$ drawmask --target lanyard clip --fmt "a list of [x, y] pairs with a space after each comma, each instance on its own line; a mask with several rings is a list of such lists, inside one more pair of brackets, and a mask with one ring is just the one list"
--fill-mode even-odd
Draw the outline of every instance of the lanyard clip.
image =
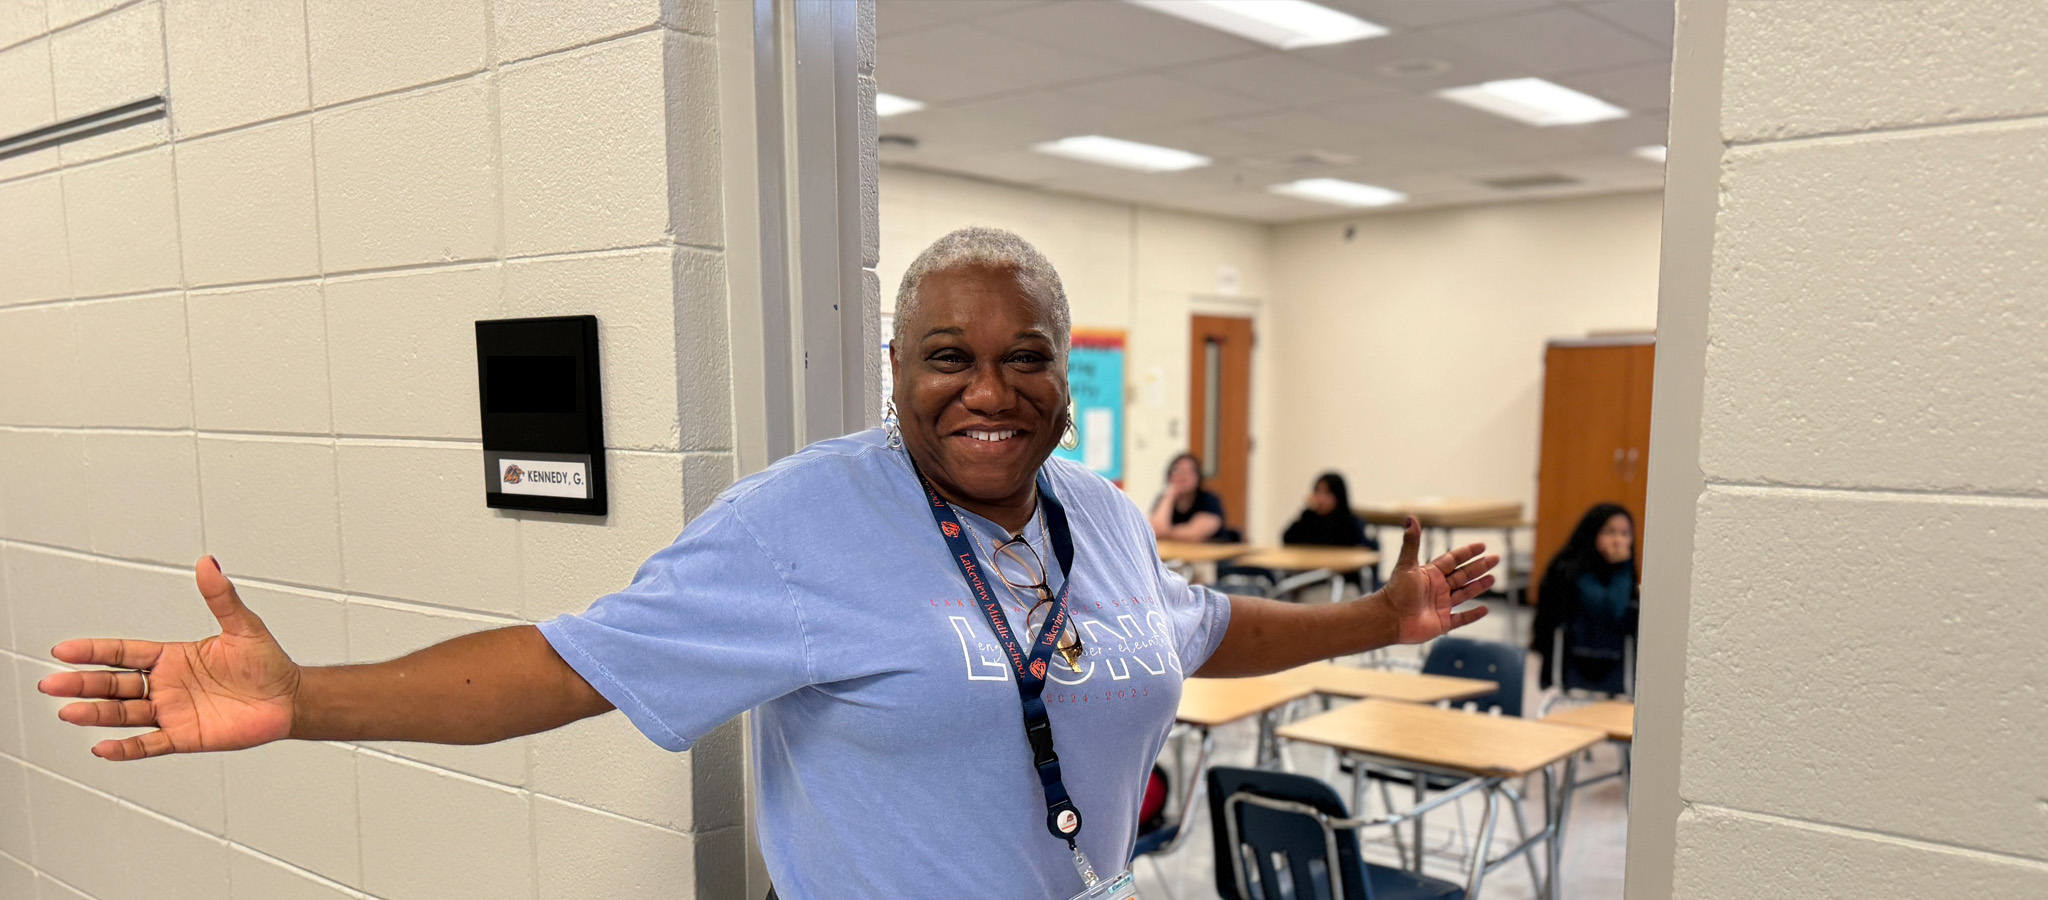
[[1026, 722], [1025, 730], [1033, 755], [1033, 765], [1040, 768], [1057, 761], [1049, 718], [1042, 715]]

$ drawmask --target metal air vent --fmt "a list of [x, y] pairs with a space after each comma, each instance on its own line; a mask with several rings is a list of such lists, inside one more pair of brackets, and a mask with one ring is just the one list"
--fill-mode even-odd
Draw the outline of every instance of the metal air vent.
[[1580, 184], [1581, 180], [1568, 176], [1555, 173], [1539, 173], [1527, 175], [1514, 176], [1492, 179], [1480, 179], [1478, 183], [1500, 190], [1514, 191], [1566, 186]]

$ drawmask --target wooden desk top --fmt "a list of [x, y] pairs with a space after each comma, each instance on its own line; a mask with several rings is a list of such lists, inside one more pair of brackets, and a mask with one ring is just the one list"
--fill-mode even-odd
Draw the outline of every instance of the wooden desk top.
[[1492, 693], [1499, 687], [1494, 681], [1371, 669], [1320, 662], [1302, 666], [1271, 676], [1308, 685], [1318, 693], [1354, 698], [1373, 698], [1423, 704], [1472, 698]]
[[1369, 524], [1400, 527], [1406, 516], [1414, 515], [1424, 528], [1488, 528], [1513, 527], [1522, 523], [1523, 504], [1517, 501], [1495, 500], [1429, 498], [1365, 504], [1355, 507], [1353, 511]]
[[1169, 562], [1190, 563], [1207, 563], [1224, 561], [1241, 555], [1252, 549], [1250, 545], [1239, 543], [1212, 543], [1158, 540], [1158, 552], [1161, 559]]
[[1634, 708], [1631, 701], [1603, 701], [1589, 705], [1568, 708], [1547, 716], [1543, 721], [1570, 725], [1604, 731], [1611, 741], [1633, 742]]
[[1308, 685], [1268, 676], [1252, 678], [1220, 679], [1192, 678], [1185, 681], [1177, 715], [1178, 721], [1206, 727], [1221, 725], [1261, 713], [1314, 693]]
[[1237, 558], [1235, 564], [1288, 571], [1306, 571], [1325, 569], [1340, 573], [1357, 571], [1379, 564], [1379, 553], [1360, 547], [1338, 547], [1289, 545], [1281, 547], [1256, 549]]
[[1603, 733], [1582, 728], [1384, 700], [1369, 699], [1281, 727], [1277, 733], [1280, 737], [1479, 775], [1515, 777], [1527, 774], [1606, 739]]

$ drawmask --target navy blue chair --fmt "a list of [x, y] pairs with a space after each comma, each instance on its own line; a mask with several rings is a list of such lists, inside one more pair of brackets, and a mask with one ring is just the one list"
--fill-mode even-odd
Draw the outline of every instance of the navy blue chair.
[[1342, 801], [1326, 783], [1306, 776], [1263, 770], [1215, 767], [1206, 774], [1215, 846], [1217, 889], [1223, 900], [1461, 900], [1466, 892], [1461, 885], [1363, 861], [1358, 849], [1358, 828], [1397, 824], [1402, 819], [1358, 820], [1348, 818]]

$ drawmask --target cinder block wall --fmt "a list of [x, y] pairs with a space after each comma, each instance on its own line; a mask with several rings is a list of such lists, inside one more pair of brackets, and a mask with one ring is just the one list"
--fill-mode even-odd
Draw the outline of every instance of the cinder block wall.
[[2048, 582], [2048, 234], [2048, 23], [2035, 0], [1733, 0], [1727, 3], [1719, 209], [1714, 229], [1700, 459], [1707, 486], [1697, 502], [1675, 894], [1679, 897], [2034, 898], [2048, 896], [2048, 667], [2048, 609], [2039, 586]]
[[[189, 567], [212, 552], [299, 661], [316, 664], [384, 659], [462, 632], [550, 617], [618, 587], [733, 477], [713, 0], [584, 3], [567, 0], [148, 0], [12, 0], [0, 5], [0, 135], [160, 93], [169, 96], [170, 119], [0, 162], [0, 685], [0, 898], [491, 898], [740, 896], [742, 798], [737, 734], [721, 733], [684, 756], [659, 751], [615, 714], [542, 736], [479, 748], [289, 743], [245, 753], [108, 764], [86, 753], [96, 735], [61, 723], [31, 684], [54, 669], [46, 650], [62, 638], [111, 634], [194, 640], [212, 632]], [[496, 511], [483, 506], [472, 324], [478, 318], [570, 313], [600, 316], [612, 510], [606, 519]]]

